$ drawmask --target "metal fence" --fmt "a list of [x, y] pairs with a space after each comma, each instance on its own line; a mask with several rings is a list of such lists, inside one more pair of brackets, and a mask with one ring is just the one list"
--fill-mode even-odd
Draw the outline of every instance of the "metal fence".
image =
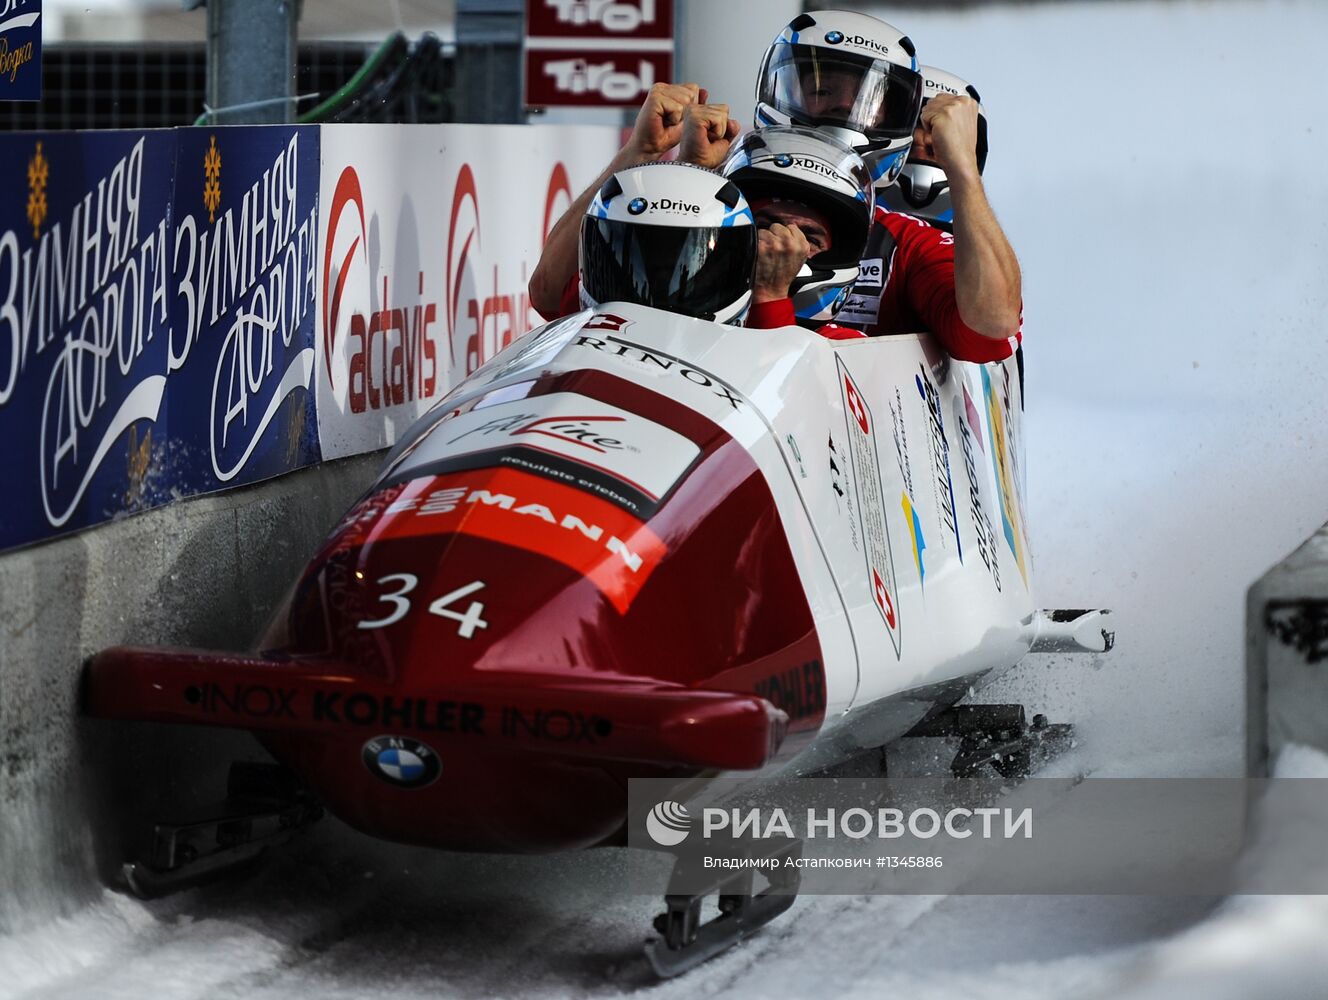
[[[48, 130], [169, 127], [193, 124], [204, 111], [206, 84], [206, 46], [198, 45], [145, 44], [50, 45], [43, 49], [43, 98], [40, 102], [0, 104], [0, 130]], [[375, 43], [341, 43], [319, 42], [299, 46], [296, 94], [317, 94], [319, 102], [339, 93], [381, 46]], [[431, 90], [430, 120], [450, 120], [451, 52], [439, 53], [426, 80], [416, 73], [412, 79]], [[399, 113], [401, 101], [381, 106], [383, 116]], [[303, 103], [296, 112], [307, 112], [317, 101]], [[397, 120], [387, 117], [368, 120]]]

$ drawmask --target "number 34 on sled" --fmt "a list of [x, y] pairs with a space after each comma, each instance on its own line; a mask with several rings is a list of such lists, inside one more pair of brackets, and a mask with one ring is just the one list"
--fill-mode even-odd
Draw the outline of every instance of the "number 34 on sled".
[[[453, 850], [548, 853], [625, 842], [628, 780], [813, 769], [909, 734], [960, 736], [958, 774], [989, 764], [1013, 774], [1046, 726], [1025, 726], [1020, 706], [954, 706], [966, 692], [1036, 649], [1107, 649], [1104, 612], [1038, 612], [1033, 601], [1022, 478], [1020, 381], [1014, 364], [979, 366], [929, 358], [919, 337], [832, 342], [796, 329], [750, 331], [616, 303], [535, 329], [452, 390], [394, 447], [373, 487], [338, 524], [300, 577], [254, 655], [115, 647], [94, 657], [87, 668], [87, 711], [98, 717], [248, 728], [280, 765], [233, 771], [231, 797], [215, 817], [158, 826], [149, 854], [127, 869], [138, 891], [155, 892], [250, 856], [325, 809], [377, 837]], [[698, 931], [691, 899], [656, 947], [660, 971], [675, 971], [786, 907], [730, 891], [722, 917]]]

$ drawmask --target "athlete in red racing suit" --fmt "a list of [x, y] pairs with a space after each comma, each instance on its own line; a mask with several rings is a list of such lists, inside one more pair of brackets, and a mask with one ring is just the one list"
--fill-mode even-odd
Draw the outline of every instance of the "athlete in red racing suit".
[[[914, 217], [878, 208], [863, 260], [861, 276], [834, 323], [820, 329], [821, 335], [836, 339], [930, 331], [953, 358], [980, 363], [999, 361], [1012, 355], [1020, 343], [1021, 333], [1004, 340], [979, 335], [961, 320], [954, 292], [954, 237]], [[754, 303], [747, 316], [746, 326], [765, 329], [797, 324], [791, 299]]]

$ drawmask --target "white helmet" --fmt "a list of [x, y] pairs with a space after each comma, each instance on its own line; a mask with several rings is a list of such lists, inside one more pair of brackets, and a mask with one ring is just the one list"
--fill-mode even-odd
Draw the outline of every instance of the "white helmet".
[[[953, 205], [945, 172], [936, 164], [918, 159], [915, 151], [901, 171], [897, 185], [881, 193], [881, 201], [889, 210], [914, 215], [948, 231], [953, 225]], [[937, 68], [924, 66], [922, 70], [924, 81], [924, 105], [932, 98], [940, 94], [967, 95], [978, 103], [978, 131], [976, 153], [979, 175], [984, 170], [988, 149], [987, 119], [977, 89], [961, 78]]]
[[757, 213], [768, 200], [798, 202], [824, 216], [829, 230], [830, 246], [803, 264], [788, 291], [800, 321], [815, 327], [832, 320], [859, 274], [859, 263], [868, 238], [874, 205], [873, 181], [860, 155], [823, 131], [797, 126], [770, 126], [747, 131], [734, 145], [722, 169], [725, 176], [734, 181]]
[[866, 14], [836, 10], [801, 14], [782, 30], [765, 53], [758, 80], [754, 120], [758, 125], [797, 124], [828, 130], [863, 155], [878, 188], [893, 183], [907, 157], [922, 99], [922, 81], [912, 41], [892, 26]]
[[608, 179], [594, 198], [582, 220], [579, 255], [582, 304], [592, 308], [609, 301], [627, 301], [716, 322], [737, 323], [745, 314], [750, 303], [757, 239], [752, 213], [738, 186], [714, 171], [681, 162], [658, 162], [621, 170]]

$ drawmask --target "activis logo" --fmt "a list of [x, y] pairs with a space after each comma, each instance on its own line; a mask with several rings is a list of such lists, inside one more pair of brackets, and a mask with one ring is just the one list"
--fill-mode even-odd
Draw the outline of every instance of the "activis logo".
[[332, 199], [323, 263], [323, 335], [325, 366], [329, 386], [338, 396], [343, 392], [352, 413], [361, 413], [434, 396], [438, 377], [437, 348], [429, 326], [437, 321], [437, 303], [424, 301], [424, 272], [417, 272], [416, 302], [392, 304], [387, 273], [382, 275], [381, 299], [375, 304], [375, 265], [368, 259], [366, 213], [362, 189], [355, 168], [347, 165], [339, 177]]
[[646, 823], [647, 834], [661, 847], [677, 847], [689, 836], [692, 820], [688, 811], [683, 805], [674, 801], [666, 800], [655, 805], [647, 816]]
[[570, 206], [573, 198], [570, 181], [565, 165], [560, 161], [555, 163], [552, 169], [546, 194], [543, 224], [541, 232], [541, 249], [546, 245], [553, 225]]
[[[468, 375], [533, 327], [527, 288], [527, 263], [522, 261], [519, 282], [514, 290], [509, 278], [502, 277], [497, 262], [482, 271], [479, 259], [483, 247], [479, 189], [470, 164], [462, 165], [454, 185], [446, 249], [445, 310], [451, 358], [456, 367]], [[570, 201], [570, 189], [565, 168], [558, 163], [551, 174], [545, 204], [545, 234], [546, 238], [554, 208], [564, 196]]]

